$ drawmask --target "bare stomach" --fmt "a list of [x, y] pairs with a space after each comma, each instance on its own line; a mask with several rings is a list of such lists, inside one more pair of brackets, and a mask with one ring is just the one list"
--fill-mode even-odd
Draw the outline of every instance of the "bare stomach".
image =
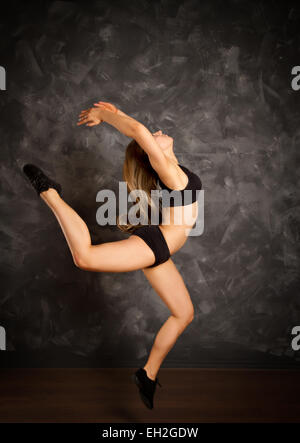
[[196, 221], [198, 213], [198, 203], [196, 200], [193, 204], [181, 207], [163, 208], [162, 215], [162, 222], [159, 226], [168, 245], [171, 254], [173, 254], [181, 248], [187, 240], [189, 233], [193, 227]]

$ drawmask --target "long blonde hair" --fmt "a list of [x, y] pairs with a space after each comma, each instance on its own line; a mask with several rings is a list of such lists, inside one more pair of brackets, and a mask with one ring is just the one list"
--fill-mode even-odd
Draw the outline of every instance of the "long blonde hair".
[[[127, 184], [127, 189], [129, 193], [133, 190], [140, 189], [146, 192], [147, 196], [147, 202], [141, 202], [139, 196], [135, 201], [139, 201], [139, 205], [146, 220], [148, 220], [148, 224], [150, 224], [150, 217], [149, 210], [156, 210], [160, 211], [160, 208], [157, 208], [151, 198], [151, 190], [157, 190], [157, 182], [158, 176], [156, 172], [152, 167], [147, 154], [134, 139], [127, 145], [123, 167], [123, 179]], [[120, 218], [122, 215], [117, 217], [117, 225], [119, 229], [125, 232], [131, 233], [142, 224], [134, 225], [130, 224], [127, 219], [127, 224], [120, 224]], [[138, 211], [138, 216], [141, 216], [140, 211]], [[147, 208], [147, 212], [142, 208]]]

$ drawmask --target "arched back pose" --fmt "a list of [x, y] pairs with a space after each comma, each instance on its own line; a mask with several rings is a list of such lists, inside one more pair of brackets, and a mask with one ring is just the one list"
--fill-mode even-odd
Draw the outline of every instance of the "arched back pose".
[[[161, 209], [162, 221], [160, 225], [145, 225], [141, 226], [123, 225], [121, 229], [130, 233], [130, 237], [123, 240], [92, 245], [89, 231], [84, 221], [62, 198], [61, 185], [47, 176], [36, 165], [26, 164], [22, 169], [38, 194], [54, 213], [61, 227], [71, 252], [75, 265], [83, 270], [99, 272], [126, 272], [142, 269], [147, 279], [169, 309], [171, 314], [157, 334], [147, 362], [133, 374], [133, 379], [139, 388], [139, 392], [143, 401], [148, 408], [153, 409], [153, 397], [158, 381], [157, 374], [164, 359], [175, 343], [178, 337], [192, 320], [194, 315], [194, 309], [190, 296], [182, 278], [175, 265], [170, 257], [184, 245], [189, 232], [194, 226], [198, 212], [197, 191], [203, 187], [200, 178], [183, 166], [179, 165], [173, 150], [173, 139], [161, 131], [151, 134], [146, 127], [107, 102], [97, 102], [94, 107], [81, 111], [77, 125], [95, 126], [103, 121], [113, 126], [122, 133], [133, 139], [127, 146], [124, 165], [123, 174], [129, 190], [142, 188], [147, 194], [156, 187], [158, 180], [161, 188], [169, 191], [174, 190], [181, 196], [186, 188], [192, 191], [192, 202], [188, 205], [176, 205], [176, 200], [171, 199], [169, 205]], [[178, 225], [179, 216], [183, 223]], [[167, 218], [169, 224], [164, 224]]]

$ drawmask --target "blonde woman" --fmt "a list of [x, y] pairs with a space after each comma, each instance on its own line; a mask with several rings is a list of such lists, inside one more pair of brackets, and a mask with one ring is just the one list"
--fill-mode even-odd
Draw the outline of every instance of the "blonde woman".
[[[59, 223], [66, 239], [75, 265], [83, 270], [98, 272], [127, 272], [141, 269], [158, 295], [170, 310], [170, 315], [157, 334], [146, 364], [135, 372], [132, 377], [138, 388], [142, 400], [148, 408], [153, 409], [153, 399], [157, 383], [161, 386], [157, 377], [160, 366], [180, 335], [193, 319], [194, 309], [189, 293], [181, 276], [171, 258], [186, 242], [188, 234], [195, 224], [198, 212], [197, 192], [203, 187], [200, 178], [185, 167], [179, 164], [173, 150], [173, 138], [161, 131], [151, 134], [144, 125], [107, 102], [98, 102], [91, 108], [84, 110], [80, 113], [77, 125], [86, 125], [91, 127], [105, 122], [113, 126], [119, 131], [132, 139], [126, 149], [123, 175], [129, 191], [141, 188], [149, 198], [147, 207], [152, 208], [151, 191], [159, 188], [181, 197], [169, 199], [169, 204], [160, 206], [161, 224], [151, 225], [148, 217], [148, 225], [118, 224], [119, 228], [130, 234], [129, 238], [92, 246], [89, 231], [84, 221], [63, 199], [61, 185], [47, 176], [35, 165], [27, 164], [23, 167], [23, 171], [38, 194], [53, 212]], [[187, 205], [182, 198], [184, 190], [190, 190], [192, 197]], [[179, 225], [178, 220], [183, 221]]]

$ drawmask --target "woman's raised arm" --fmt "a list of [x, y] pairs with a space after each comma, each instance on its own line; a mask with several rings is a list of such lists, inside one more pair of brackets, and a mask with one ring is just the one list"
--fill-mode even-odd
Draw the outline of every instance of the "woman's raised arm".
[[141, 123], [116, 108], [113, 104], [105, 102], [93, 103], [96, 107], [85, 110], [81, 112], [78, 125], [86, 124], [88, 126], [94, 126], [104, 121], [113, 126], [122, 133], [127, 136], [136, 140], [141, 147], [148, 155], [150, 163], [161, 179], [162, 180], [167, 180], [176, 173], [176, 169], [173, 164], [164, 154], [161, 149], [157, 144], [151, 132]]
[[79, 116], [79, 121], [77, 124], [77, 126], [84, 124], [88, 126], [94, 126], [99, 124], [103, 121], [115, 127], [118, 131], [131, 138], [134, 138], [137, 128], [140, 124], [138, 121], [119, 110], [115, 106], [108, 103], [102, 104], [101, 102], [93, 104], [97, 107], [88, 109], [82, 111]]
[[[142, 149], [146, 152], [149, 158], [150, 162], [155, 169], [159, 169], [164, 168], [167, 166], [166, 158], [157, 144], [153, 136], [148, 129], [141, 123], [135, 120], [137, 124], [135, 130], [133, 137], [140, 145]], [[93, 105], [98, 106], [103, 105], [110, 110], [126, 117], [130, 117], [115, 107], [113, 104], [101, 101]]]

